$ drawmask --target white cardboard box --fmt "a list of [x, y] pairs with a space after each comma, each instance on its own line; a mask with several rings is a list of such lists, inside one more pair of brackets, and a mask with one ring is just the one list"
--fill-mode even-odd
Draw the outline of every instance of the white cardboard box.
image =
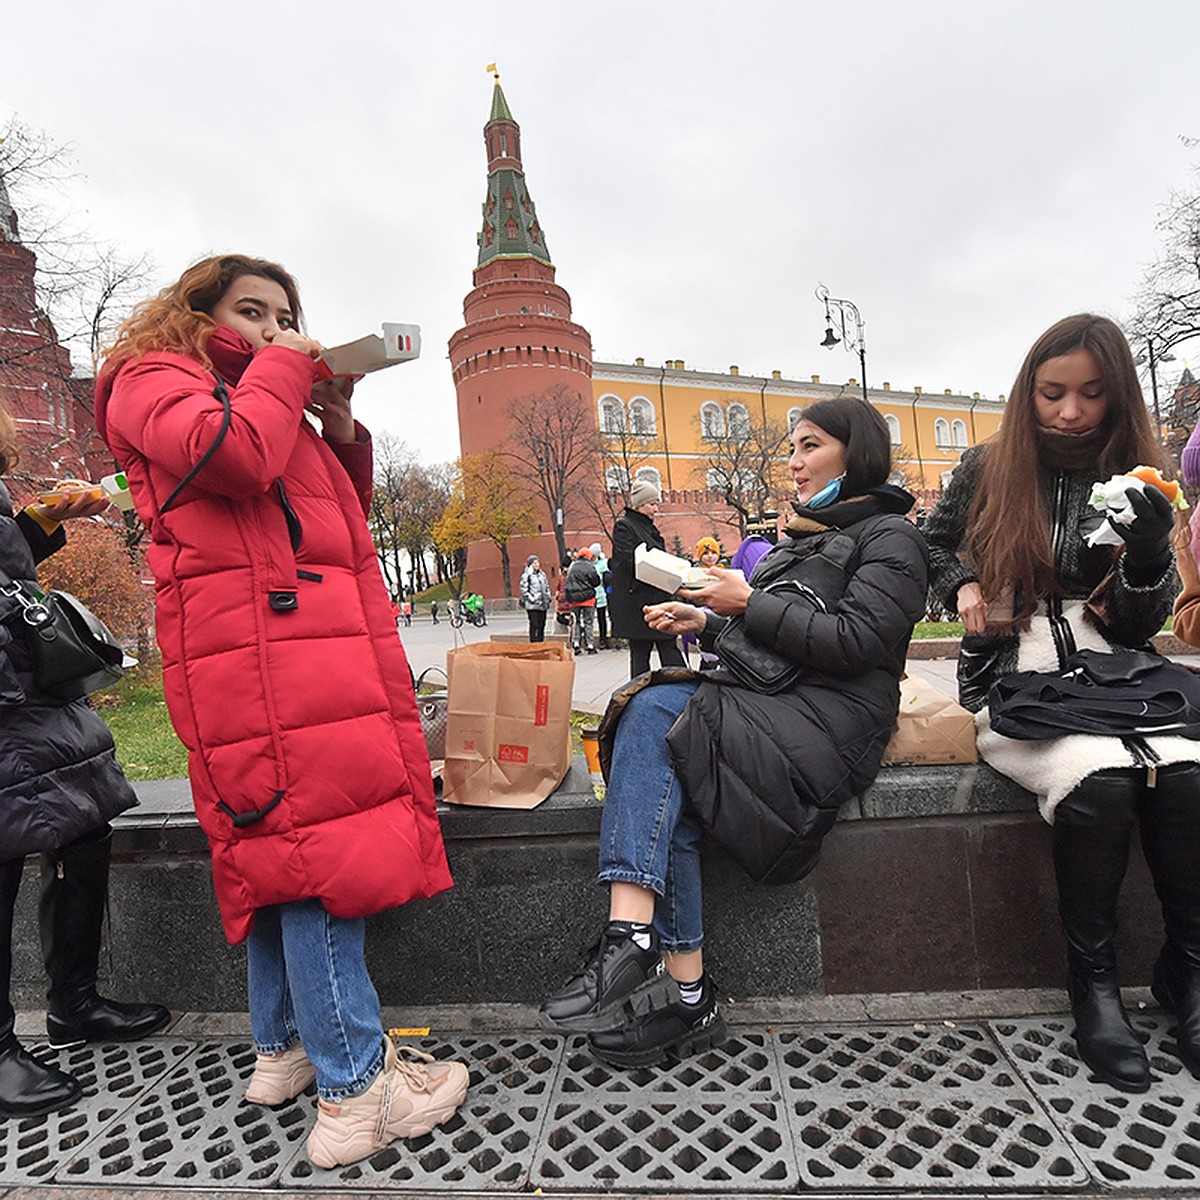
[[635, 548], [635, 575], [637, 579], [669, 593], [674, 593], [693, 577], [697, 570], [686, 560], [656, 548], [650, 548], [643, 543]]

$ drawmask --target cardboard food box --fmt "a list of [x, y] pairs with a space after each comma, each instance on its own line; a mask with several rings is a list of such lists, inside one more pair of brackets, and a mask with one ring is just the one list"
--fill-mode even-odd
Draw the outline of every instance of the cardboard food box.
[[635, 575], [638, 580], [672, 594], [679, 590], [689, 578], [694, 570], [688, 561], [659, 549], [647, 547], [644, 543], [636, 547], [634, 555]]
[[325, 349], [317, 361], [318, 373], [323, 378], [346, 376], [361, 376], [402, 362], [415, 360], [421, 354], [421, 334], [419, 325], [384, 322], [381, 327], [383, 335], [371, 334], [346, 344]]

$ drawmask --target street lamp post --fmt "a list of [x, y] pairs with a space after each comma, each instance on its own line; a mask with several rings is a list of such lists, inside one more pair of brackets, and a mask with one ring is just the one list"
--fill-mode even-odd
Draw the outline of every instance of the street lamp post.
[[[863, 399], [869, 403], [866, 370], [866, 358], [864, 324], [860, 313], [855, 304], [849, 300], [832, 297], [824, 284], [818, 284], [815, 292], [816, 298], [824, 304], [827, 329], [821, 345], [829, 349], [841, 342], [849, 353], [857, 353], [860, 360]], [[841, 332], [840, 338], [834, 331], [835, 317]], [[853, 321], [848, 327], [847, 316]]]

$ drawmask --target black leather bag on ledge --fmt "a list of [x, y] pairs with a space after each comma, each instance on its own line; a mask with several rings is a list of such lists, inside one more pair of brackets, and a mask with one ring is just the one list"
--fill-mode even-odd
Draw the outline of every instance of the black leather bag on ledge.
[[0, 592], [14, 599], [21, 608], [21, 630], [30, 655], [34, 682], [39, 690], [57, 698], [67, 700], [79, 698], [116, 682], [123, 673], [124, 652], [107, 626], [79, 600], [67, 592], [57, 591], [42, 594], [0, 571]]
[[1079, 649], [1067, 659], [1065, 670], [1059, 674], [1024, 672], [1003, 677], [990, 689], [988, 705], [992, 730], [1006, 737], [1034, 741], [1070, 733], [1118, 736], [1168, 734], [1200, 740], [1200, 674], [1154, 653], [1120, 648], [1111, 653]]

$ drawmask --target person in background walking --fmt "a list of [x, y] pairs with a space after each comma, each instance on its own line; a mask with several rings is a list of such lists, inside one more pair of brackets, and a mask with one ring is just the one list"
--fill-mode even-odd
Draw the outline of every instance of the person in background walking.
[[[0, 857], [0, 1102], [0, 1116], [26, 1117], [66, 1107], [81, 1098], [83, 1088], [75, 1078], [27, 1052], [14, 1034], [15, 1015], [10, 996], [14, 910], [27, 854], [41, 853], [39, 915], [43, 957], [50, 983], [45, 1026], [52, 1049], [95, 1041], [126, 1041], [151, 1035], [170, 1021], [170, 1011], [158, 1005], [121, 1003], [104, 998], [96, 990], [106, 908], [112, 836], [109, 820], [138, 802], [115, 759], [112, 736], [84, 697], [65, 702], [42, 693], [36, 686], [22, 628], [22, 609], [14, 598], [0, 597]], [[0, 565], [11, 578], [36, 585], [35, 565], [65, 545], [63, 521], [92, 516], [108, 506], [108, 500], [91, 498], [79, 481], [67, 480], [56, 487], [65, 495], [52, 505], [35, 501], [14, 515], [6, 488], [0, 483]], [[6, 473], [18, 458], [15, 422], [0, 409], [0, 473]]]
[[438, 616], [439, 612], [439, 605], [437, 600], [433, 599], [430, 603], [430, 609], [432, 620], [432, 624], [437, 625], [439, 622]]
[[665, 541], [654, 522], [661, 500], [659, 488], [648, 480], [637, 480], [631, 488], [628, 505], [614, 526], [611, 566], [612, 588], [609, 604], [613, 636], [629, 639], [631, 678], [650, 670], [651, 649], [657, 646], [660, 665], [685, 667], [686, 663], [674, 633], [669, 630], [650, 628], [643, 614], [644, 606], [660, 604], [671, 599], [669, 594], [636, 579], [634, 571], [634, 554], [638, 544], [665, 550]]
[[611, 585], [611, 574], [609, 562], [603, 551], [601, 543], [595, 542], [590, 547], [593, 561], [600, 579], [600, 584], [596, 590], [596, 616], [600, 649], [610, 649], [608, 621], [608, 596]]
[[571, 610], [571, 641], [575, 654], [583, 652], [593, 656], [596, 652], [593, 631], [597, 589], [600, 585], [599, 576], [592, 561], [591, 550], [582, 547], [566, 573], [564, 587], [564, 597]]
[[544, 641], [547, 612], [552, 598], [549, 582], [541, 567], [539, 555], [530, 555], [519, 582], [519, 603], [526, 611], [529, 629], [529, 642], [535, 643]]
[[405, 627], [411, 627], [412, 621], [412, 604], [410, 600], [405, 600], [402, 605], [402, 613]]

